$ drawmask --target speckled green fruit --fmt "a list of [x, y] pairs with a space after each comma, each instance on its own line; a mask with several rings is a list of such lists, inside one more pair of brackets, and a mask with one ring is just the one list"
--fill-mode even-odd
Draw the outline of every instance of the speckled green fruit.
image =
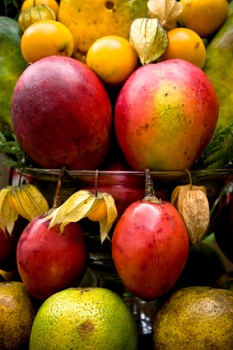
[[32, 327], [30, 341], [30, 350], [64, 350], [69, 349], [76, 350], [80, 349], [85, 350], [137, 350], [138, 344], [138, 338], [136, 322], [129, 308], [122, 298], [114, 292], [104, 288], [96, 287], [94, 288], [70, 288], [54, 294], [43, 303], [37, 313]]
[[228, 290], [213, 288], [205, 286], [193, 286], [181, 289], [172, 294], [170, 298], [165, 302], [157, 314], [153, 328], [154, 343], [156, 350], [233, 350], [233, 292]]

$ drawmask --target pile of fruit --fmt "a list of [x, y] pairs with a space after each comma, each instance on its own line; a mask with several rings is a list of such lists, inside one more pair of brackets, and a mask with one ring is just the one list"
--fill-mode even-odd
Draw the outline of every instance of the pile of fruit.
[[[6, 164], [20, 173], [19, 184], [10, 183], [0, 190], [0, 323], [0, 349], [5, 350], [76, 349], [137, 350], [142, 341], [135, 317], [128, 301], [159, 304], [150, 320], [150, 345], [141, 345], [159, 350], [216, 349], [227, 350], [233, 348], [233, 294], [229, 287], [231, 278], [219, 254], [207, 241], [213, 236], [229, 261], [233, 263], [232, 239], [233, 175], [223, 181], [222, 190], [210, 206], [209, 193], [203, 184], [194, 184], [193, 173], [213, 171], [220, 174], [227, 170], [231, 174], [233, 155], [233, 123], [231, 116], [232, 77], [231, 72], [233, 45], [233, 2], [225, 0], [114, 0], [110, 1], [68, 0], [25, 0], [12, 3], [16, 12], [12, 17], [5, 11], [0, 18], [0, 151], [6, 158]], [[113, 275], [120, 280], [120, 291], [113, 285], [106, 285], [97, 271], [91, 269], [90, 239], [93, 235], [97, 251], [106, 249]], [[56, 170], [58, 174], [52, 202], [33, 178], [24, 177], [24, 167], [45, 171]], [[62, 198], [64, 180], [71, 175], [82, 171], [95, 175], [94, 188], [79, 188], [66, 198]], [[186, 184], [176, 184], [166, 194], [162, 191], [159, 197], [154, 189], [155, 173], [164, 174], [179, 173], [186, 177]], [[101, 171], [111, 175], [115, 184], [106, 187], [97, 176]], [[129, 189], [123, 186], [127, 173], [130, 179]], [[135, 174], [141, 174], [142, 189]]]

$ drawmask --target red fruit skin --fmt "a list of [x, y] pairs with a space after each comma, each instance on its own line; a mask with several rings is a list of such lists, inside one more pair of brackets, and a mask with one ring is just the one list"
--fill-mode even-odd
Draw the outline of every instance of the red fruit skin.
[[14, 236], [10, 236], [8, 232], [4, 233], [2, 229], [0, 229], [0, 268], [4, 269], [4, 267], [8, 260], [14, 257], [16, 249], [18, 237], [17, 238]]
[[117, 271], [122, 281], [129, 291], [144, 300], [152, 300], [161, 296], [168, 292], [174, 285], [181, 273], [186, 263], [189, 252], [189, 240], [187, 231], [184, 223], [180, 215], [171, 203], [164, 201], [159, 204], [155, 204], [147, 201], [137, 201], [129, 206], [123, 214], [115, 227], [112, 238], [112, 258]]
[[42, 168], [58, 168], [65, 166], [70, 169], [95, 169], [103, 163], [109, 151], [112, 120], [112, 106], [106, 90], [102, 82], [93, 71], [84, 64], [72, 58], [59, 56], [51, 56], [40, 60], [28, 66], [16, 83], [12, 99], [12, 120], [15, 134], [19, 143], [26, 153]]
[[19, 238], [21, 234], [26, 226], [28, 222], [27, 220], [22, 218], [23, 217], [19, 217], [15, 223], [14, 228], [11, 235], [6, 231], [5, 234], [1, 228], [0, 231], [0, 269], [7, 270], [17, 269], [16, 268], [16, 249]]
[[44, 300], [56, 292], [75, 285], [80, 282], [85, 272], [88, 257], [88, 253], [84, 234], [78, 223], [71, 223], [66, 226], [62, 234], [60, 232], [59, 224], [49, 229], [49, 221], [45, 220], [43, 214], [33, 219], [26, 227], [19, 239], [16, 252], [18, 271], [23, 282], [31, 295], [40, 300]]
[[204, 72], [196, 66], [186, 61], [178, 59], [172, 59], [160, 63], [144, 65], [136, 70], [129, 78], [123, 86], [118, 96], [114, 111], [114, 125], [118, 144], [128, 163], [134, 170], [143, 170], [148, 168], [152, 171], [161, 170], [167, 171], [172, 170], [181, 170], [192, 167], [209, 142], [216, 128], [219, 112], [219, 105], [216, 91], [213, 84]]

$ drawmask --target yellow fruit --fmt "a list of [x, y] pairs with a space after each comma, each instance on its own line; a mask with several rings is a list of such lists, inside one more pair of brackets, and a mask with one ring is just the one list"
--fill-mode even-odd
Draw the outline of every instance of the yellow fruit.
[[59, 350], [69, 349], [76, 350], [80, 349], [85, 350], [89, 350], [93, 349], [98, 350], [137, 350], [138, 341], [136, 323], [131, 312], [126, 304], [120, 296], [113, 292], [107, 289], [97, 287], [95, 288], [70, 288], [54, 294], [43, 303], [37, 313], [32, 328], [30, 340], [30, 350], [50, 350], [54, 349]]
[[228, 0], [179, 0], [183, 6], [183, 10], [180, 16], [179, 21], [180, 25], [187, 28], [194, 30], [197, 34], [204, 38], [208, 37], [216, 32], [223, 24], [226, 20], [228, 16]]
[[71, 57], [73, 52], [73, 39], [72, 35], [67, 27], [61, 23], [57, 21], [51, 20], [43, 20], [34, 23], [27, 28], [23, 34], [21, 40], [21, 48], [22, 54], [24, 58], [28, 63], [32, 63], [42, 58], [54, 55], [59, 55]]
[[142, 17], [147, 17], [148, 10], [147, 5], [147, 0], [112, 0], [108, 1], [104, 0], [94, 0], [96, 1], [88, 0], [85, 1], [81, 0], [61, 0], [60, 4], [60, 8], [58, 16], [59, 21], [67, 26], [73, 35], [74, 39], [74, 57], [84, 62], [86, 57], [87, 52], [92, 43], [101, 37], [109, 35], [116, 35], [128, 39], [129, 35], [130, 25], [135, 18]]
[[102, 221], [107, 215], [107, 209], [106, 204], [104, 200], [105, 199], [102, 199], [100, 204], [95, 211], [88, 215], [88, 218], [92, 221]]
[[206, 51], [205, 46], [201, 38], [197, 33], [190, 29], [184, 28], [176, 28], [168, 31], [168, 46], [164, 54], [158, 58], [158, 62], [170, 59], [176, 58], [183, 59], [192, 63], [202, 69], [205, 63], [206, 59]]
[[22, 5], [21, 10], [22, 11], [26, 10], [27, 9], [31, 8], [35, 6], [38, 6], [42, 4], [46, 5], [51, 8], [54, 12], [57, 19], [59, 9], [59, 5], [57, 1], [55, 0], [25, 0]]
[[180, 289], [172, 294], [170, 298], [164, 303], [155, 318], [153, 329], [154, 343], [156, 350], [215, 350], [213, 349], [229, 350], [233, 350], [233, 295], [232, 291], [204, 286], [194, 286]]
[[35, 316], [35, 309], [26, 288], [22, 282], [10, 281], [12, 282], [0, 282], [0, 350], [25, 349], [29, 348], [28, 347], [29, 341], [32, 324]]
[[32, 7], [20, 12], [18, 19], [18, 23], [20, 28], [23, 32], [32, 24], [38, 21], [45, 20], [56, 20], [56, 16], [54, 12], [51, 8], [44, 4]]
[[136, 52], [128, 40], [124, 38], [117, 36], [110, 35], [112, 36], [105, 36], [96, 40], [91, 46], [87, 52], [86, 61], [87, 65], [106, 83], [110, 85], [118, 85], [122, 84], [137, 67], [139, 63], [138, 57]]

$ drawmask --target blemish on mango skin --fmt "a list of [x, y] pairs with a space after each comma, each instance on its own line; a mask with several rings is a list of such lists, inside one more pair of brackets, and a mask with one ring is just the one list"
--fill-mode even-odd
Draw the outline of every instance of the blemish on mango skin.
[[86, 338], [84, 337], [90, 336], [88, 335], [94, 331], [94, 325], [89, 319], [87, 320], [78, 327], [78, 332], [81, 338]]

